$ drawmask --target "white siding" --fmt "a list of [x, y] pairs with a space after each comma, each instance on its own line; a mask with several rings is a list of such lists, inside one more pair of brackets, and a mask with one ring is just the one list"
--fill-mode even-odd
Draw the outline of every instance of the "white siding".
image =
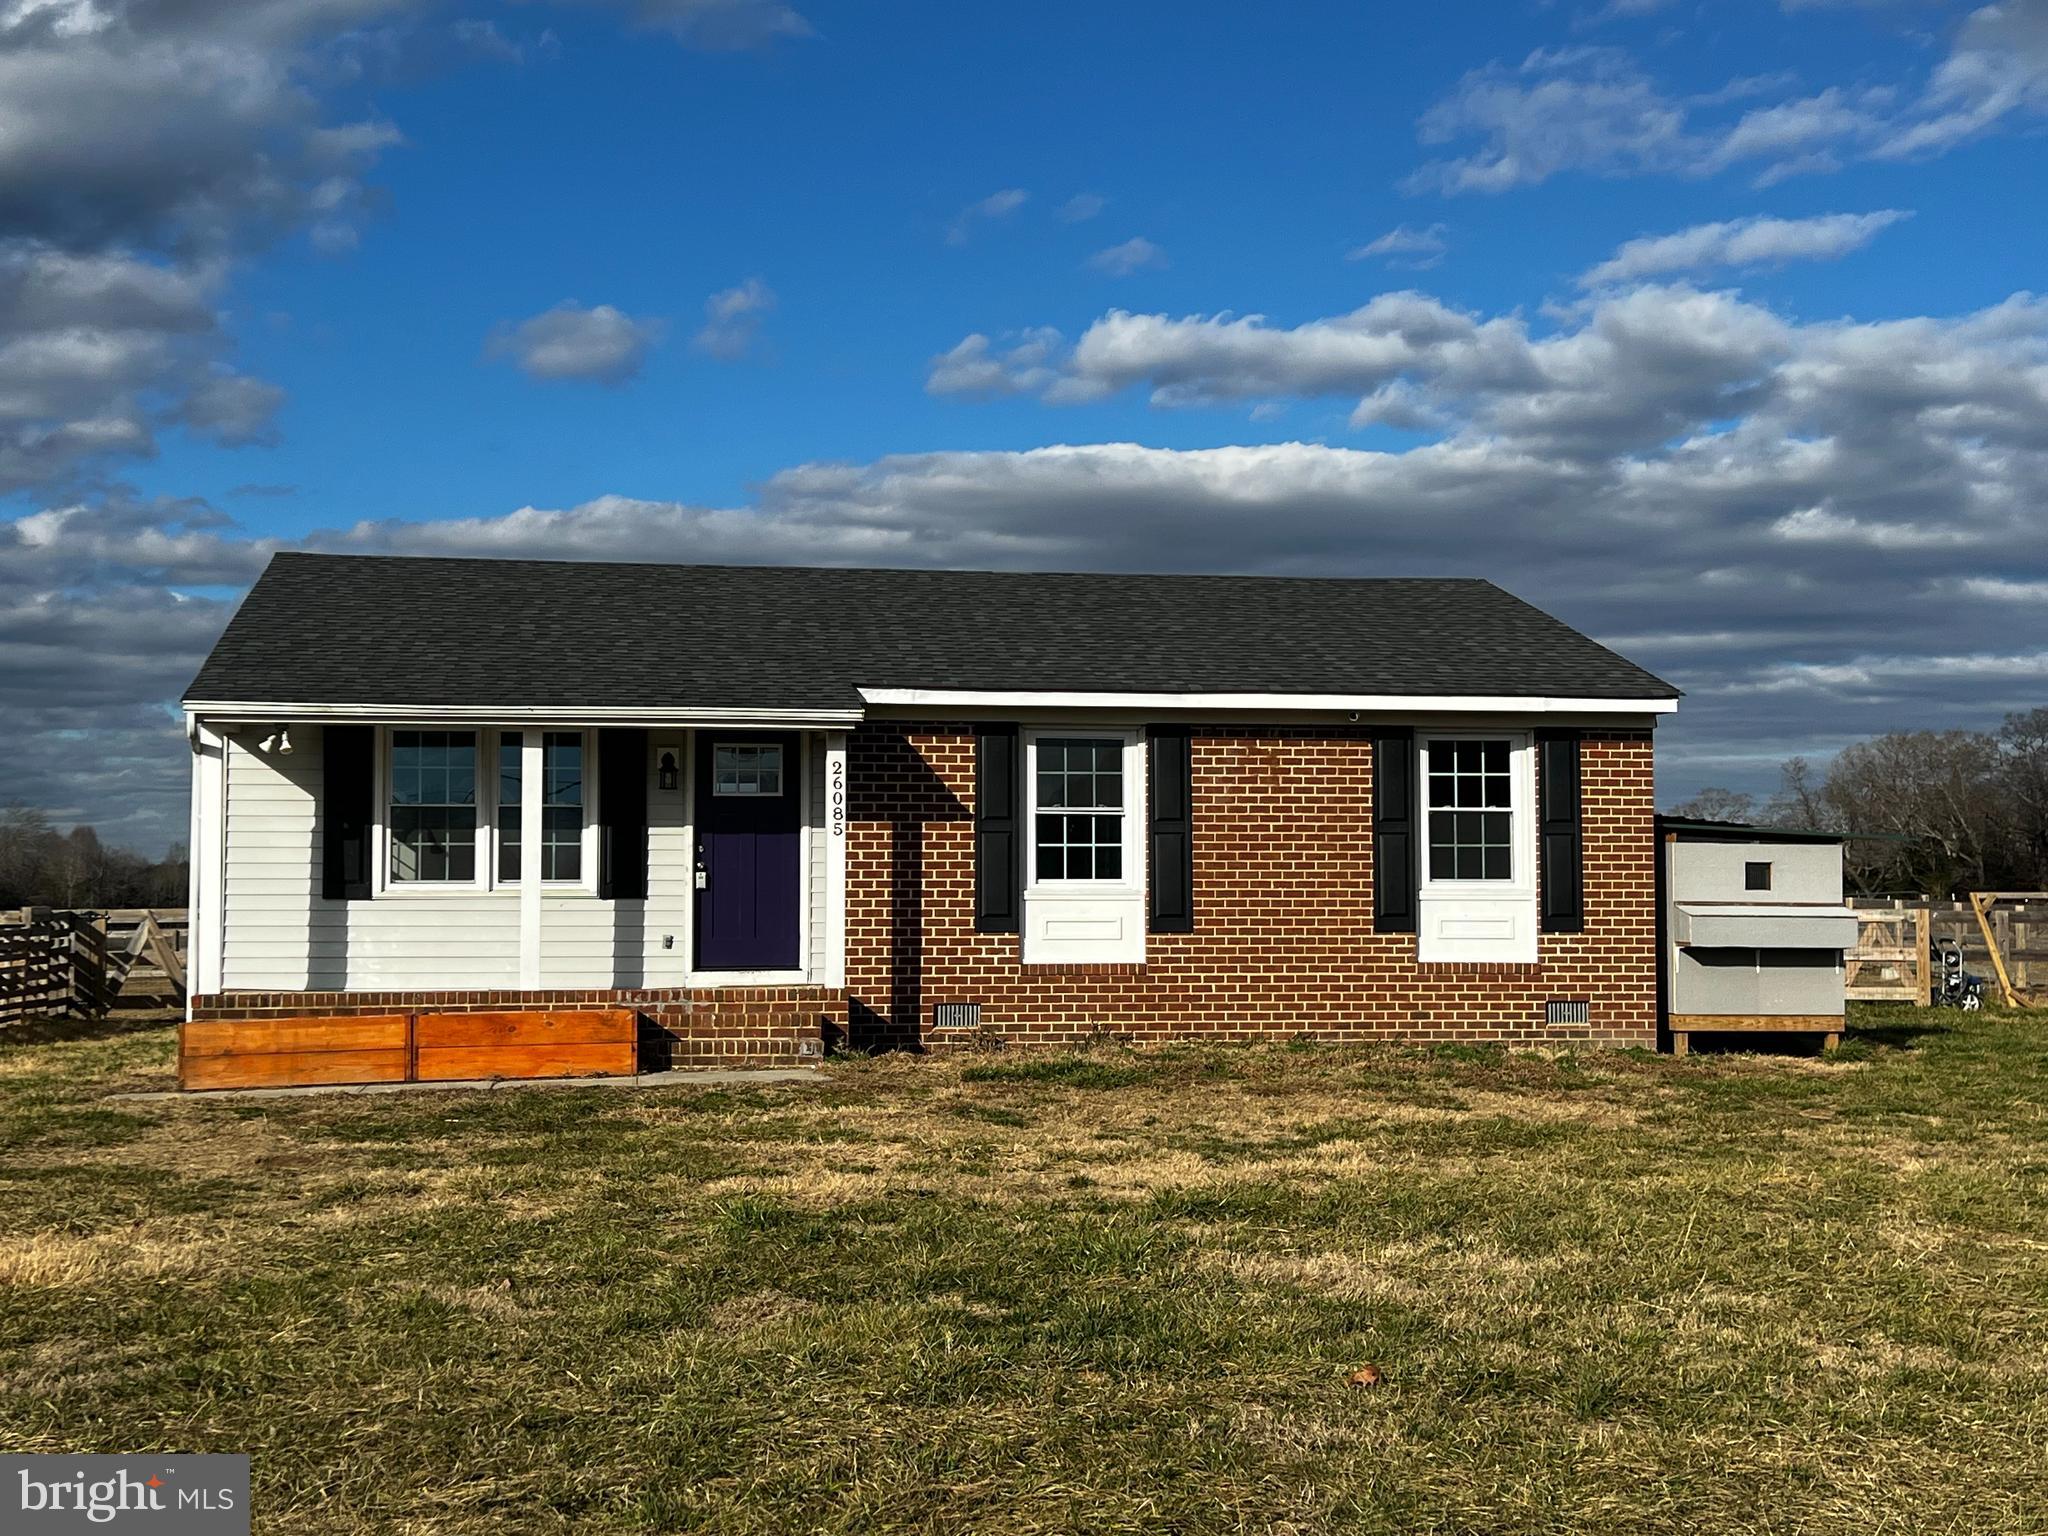
[[246, 732], [228, 737], [227, 846], [223, 990], [480, 989], [515, 986], [518, 972], [517, 894], [477, 892], [413, 894], [353, 904], [325, 900], [319, 895], [321, 740], [318, 728], [300, 726], [290, 732], [294, 750], [288, 757], [256, 752], [256, 735]]
[[[413, 892], [344, 904], [319, 897], [321, 737], [318, 727], [296, 726], [290, 756], [258, 753], [254, 730], [226, 738], [226, 863], [222, 990], [502, 989], [519, 985], [519, 916], [517, 891]], [[542, 988], [665, 987], [688, 983], [694, 868], [687, 781], [664, 793], [653, 774], [659, 751], [672, 750], [687, 764], [690, 742], [684, 731], [650, 733], [649, 881], [646, 901], [612, 902], [586, 894], [550, 893], [542, 899]], [[805, 737], [805, 965], [817, 975], [826, 955], [823, 754], [817, 737]]]

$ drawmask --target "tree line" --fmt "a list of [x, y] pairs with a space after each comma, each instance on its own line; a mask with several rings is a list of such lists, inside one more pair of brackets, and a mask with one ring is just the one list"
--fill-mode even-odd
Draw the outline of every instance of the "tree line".
[[79, 908], [185, 907], [187, 900], [187, 856], [183, 844], [173, 845], [164, 859], [153, 861], [129, 849], [106, 846], [91, 826], [82, 825], [58, 832], [43, 811], [19, 803], [0, 808], [0, 909], [40, 906]]
[[1712, 787], [1666, 813], [1853, 835], [1845, 844], [1845, 876], [1855, 893], [1952, 895], [1971, 890], [2048, 890], [2048, 707], [2007, 715], [1997, 731], [1907, 731], [1887, 733], [1844, 748], [1823, 772], [1798, 756], [1783, 764], [1779, 791], [1768, 799]]

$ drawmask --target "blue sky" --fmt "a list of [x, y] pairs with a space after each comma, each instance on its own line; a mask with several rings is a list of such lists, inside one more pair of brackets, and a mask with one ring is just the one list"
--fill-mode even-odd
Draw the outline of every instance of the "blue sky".
[[1692, 695], [1660, 750], [1666, 800], [1711, 781], [1768, 789], [1777, 761], [1890, 727], [1980, 725], [2042, 700], [2048, 591], [2048, 315], [2041, 289], [2048, 6], [1733, 0], [1504, 5], [866, 5], [800, 0], [590, 0], [568, 5], [15, 0], [1, 5], [0, 270], [0, 370], [27, 382], [0, 404], [0, 692], [20, 726], [0, 760], [0, 792], [152, 847], [176, 829], [183, 753], [167, 708], [266, 553], [278, 545], [586, 557], [1488, 575], [1662, 671]]

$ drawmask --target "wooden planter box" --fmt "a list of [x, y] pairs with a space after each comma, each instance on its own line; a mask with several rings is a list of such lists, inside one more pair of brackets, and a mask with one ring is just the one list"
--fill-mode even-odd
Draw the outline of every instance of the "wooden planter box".
[[276, 1018], [187, 1022], [180, 1031], [179, 1082], [184, 1090], [228, 1088], [631, 1075], [637, 1070], [638, 1014], [630, 1009], [440, 1013], [397, 1013], [361, 1016]]

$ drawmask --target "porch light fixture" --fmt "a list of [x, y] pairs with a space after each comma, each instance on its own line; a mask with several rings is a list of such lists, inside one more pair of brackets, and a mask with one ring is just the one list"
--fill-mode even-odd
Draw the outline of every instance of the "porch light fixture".
[[679, 786], [679, 775], [676, 757], [674, 751], [663, 751], [660, 756], [658, 770], [658, 780], [660, 789], [665, 792], [674, 792]]

